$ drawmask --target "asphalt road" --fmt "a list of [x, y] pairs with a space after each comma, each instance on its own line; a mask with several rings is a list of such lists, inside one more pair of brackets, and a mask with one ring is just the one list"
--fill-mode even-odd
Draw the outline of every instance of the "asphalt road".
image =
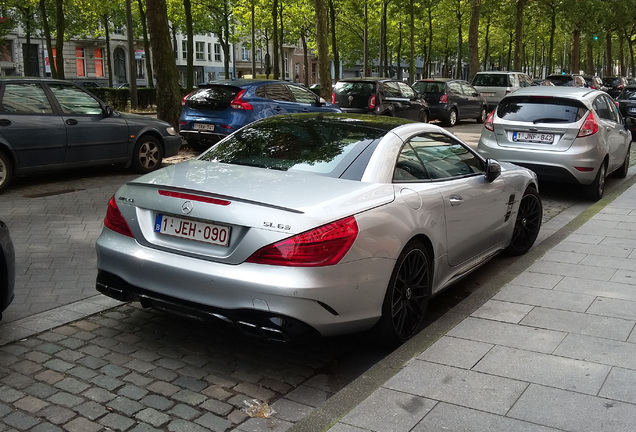
[[[278, 412], [290, 406], [316, 406], [338, 391], [390, 352], [377, 347], [364, 334], [311, 341], [304, 344], [282, 345], [248, 339], [223, 327], [177, 318], [155, 311], [144, 311], [137, 305], [122, 305], [107, 312], [85, 319], [92, 324], [86, 327], [111, 325], [118, 330], [126, 329], [128, 334], [163, 341], [186, 362], [204, 364], [207, 371], [213, 371], [224, 391], [218, 394], [218, 401], [236, 406], [225, 417], [240, 429], [246, 417], [238, 415], [243, 395], [277, 403]], [[101, 230], [101, 224], [108, 199], [122, 183], [136, 176], [127, 171], [109, 167], [41, 175], [16, 179], [13, 185], [0, 199], [0, 218], [9, 224], [16, 247], [17, 259], [16, 300], [5, 313], [0, 328], [11, 323], [66, 304], [95, 296], [95, 241]], [[544, 238], [591, 205], [575, 188], [556, 185], [539, 185], [544, 207]], [[433, 300], [430, 306], [429, 323], [451, 311], [460, 301], [474, 293], [495, 274], [505, 271], [511, 260], [497, 258]], [[476, 145], [482, 125], [466, 120], [450, 130], [471, 146]], [[181, 154], [167, 162], [172, 163], [192, 157], [196, 154], [185, 148]], [[289, 410], [286, 420], [294, 423], [294, 409]], [[617, 184], [610, 178], [607, 184], [608, 192]], [[175, 379], [187, 379], [189, 370], [184, 368], [183, 377]]]

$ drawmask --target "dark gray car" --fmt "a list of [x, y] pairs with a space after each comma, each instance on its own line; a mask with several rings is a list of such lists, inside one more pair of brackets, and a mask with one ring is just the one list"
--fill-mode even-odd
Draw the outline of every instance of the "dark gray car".
[[15, 269], [15, 255], [14, 248], [7, 225], [2, 221], [0, 221], [0, 320], [2, 317], [2, 313], [9, 305], [12, 301], [14, 297]]
[[455, 126], [460, 119], [474, 119], [479, 123], [483, 123], [487, 115], [487, 103], [485, 98], [471, 85], [467, 81], [461, 80], [454, 80], [442, 78], [435, 78], [416, 81], [412, 86], [419, 94], [423, 95], [430, 109], [430, 119], [434, 119], [441, 120], [446, 126], [450, 127]]
[[0, 80], [0, 192], [7, 187], [13, 176], [51, 170], [113, 164], [132, 166], [137, 172], [146, 173], [160, 167], [163, 158], [176, 155], [181, 145], [181, 138], [169, 123], [145, 116], [116, 112], [91, 93], [70, 81], [12, 77]]

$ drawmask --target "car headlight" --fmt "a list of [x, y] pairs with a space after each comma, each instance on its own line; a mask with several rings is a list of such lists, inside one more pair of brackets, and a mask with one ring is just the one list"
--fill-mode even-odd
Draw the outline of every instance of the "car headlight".
[[166, 127], [166, 131], [169, 135], [174, 136], [178, 134], [175, 129], [175, 128], [171, 126], [167, 128]]

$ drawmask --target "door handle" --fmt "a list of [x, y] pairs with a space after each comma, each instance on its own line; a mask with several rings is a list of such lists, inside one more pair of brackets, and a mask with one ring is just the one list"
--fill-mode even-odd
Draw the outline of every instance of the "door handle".
[[7, 119], [0, 119], [0, 126], [7, 126], [11, 125], [11, 121]]
[[79, 124], [77, 123], [79, 122], [75, 119], [67, 119], [65, 122], [66, 124], [71, 126]]
[[449, 197], [449, 199], [451, 206], [457, 206], [462, 204], [463, 202], [463, 198], [459, 196], [455, 195], [453, 195]]

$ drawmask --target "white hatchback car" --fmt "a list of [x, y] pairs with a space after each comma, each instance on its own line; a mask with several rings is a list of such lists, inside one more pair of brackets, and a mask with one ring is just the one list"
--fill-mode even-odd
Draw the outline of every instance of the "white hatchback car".
[[505, 97], [487, 119], [478, 144], [478, 152], [484, 156], [514, 163], [532, 169], [541, 180], [565, 182], [583, 185], [588, 199], [599, 200], [603, 194], [606, 176], [613, 173], [618, 177], [625, 178], [629, 167], [631, 136], [615, 103], [605, 92], [588, 88], [535, 86], [530, 88], [521, 89]]

